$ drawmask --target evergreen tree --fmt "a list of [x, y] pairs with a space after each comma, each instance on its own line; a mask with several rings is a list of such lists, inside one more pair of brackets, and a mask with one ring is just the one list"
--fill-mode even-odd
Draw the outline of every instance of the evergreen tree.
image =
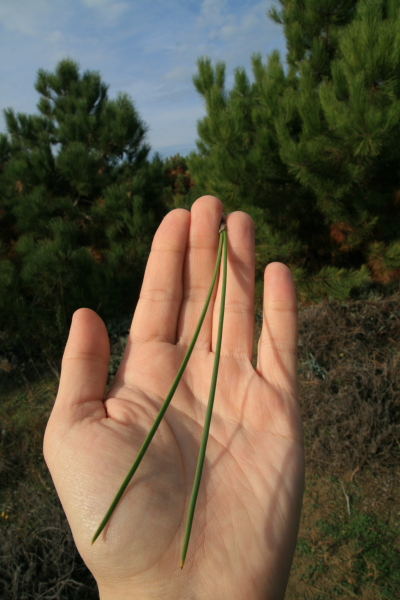
[[289, 75], [296, 76], [299, 71], [299, 63], [308, 62], [317, 82], [321, 82], [325, 76], [331, 78], [331, 61], [335, 59], [338, 51], [339, 39], [344, 27], [353, 20], [356, 10], [357, 0], [306, 1], [302, 0], [291, 1], [287, 0], [278, 0], [282, 7], [280, 12], [275, 8], [271, 9], [268, 14], [271, 19], [284, 26], [284, 31], [287, 42], [287, 50], [286, 61], [289, 67]]
[[385, 283], [398, 279], [400, 273], [399, 192], [400, 63], [400, 0], [366, 0], [354, 1], [322, 0], [281, 0], [282, 12], [271, 11], [270, 17], [284, 25], [287, 38], [289, 72], [285, 74], [277, 51], [272, 54], [265, 66], [258, 55], [253, 57], [253, 83], [242, 68], [236, 70], [234, 88], [228, 92], [225, 88], [224, 64], [213, 67], [209, 59], [199, 59], [199, 73], [194, 79], [195, 86], [205, 100], [207, 115], [198, 123], [199, 152], [190, 156], [189, 165], [199, 191], [213, 193], [221, 197], [230, 209], [244, 208], [253, 214], [258, 224], [258, 256], [261, 264], [268, 260], [282, 260], [292, 265], [301, 293], [314, 297], [326, 294], [345, 298], [352, 288], [369, 279]]
[[[0, 255], [0, 259], [5, 259], [8, 251], [9, 251], [13, 237], [12, 229], [14, 224], [14, 221], [11, 214], [0, 204]], [[0, 133], [0, 203], [2, 198], [4, 198], [5, 188], [5, 180], [3, 176], [5, 168], [11, 156], [12, 150], [6, 135]]]
[[178, 154], [165, 160], [164, 165], [165, 187], [163, 196], [165, 204], [169, 209], [180, 208], [186, 208], [190, 209], [191, 204], [196, 200], [197, 196], [194, 189], [195, 183], [191, 176], [186, 158]]
[[37, 115], [16, 114], [10, 109], [5, 111], [8, 134], [0, 139], [0, 150], [4, 166], [0, 181], [0, 231], [2, 246], [0, 269], [0, 329], [24, 336], [27, 346], [34, 338], [50, 350], [62, 345], [74, 310], [81, 306], [91, 307], [107, 318], [131, 312], [156, 224], [165, 212], [161, 200], [163, 188], [163, 162], [158, 158], [148, 161], [149, 148], [145, 141], [146, 128], [129, 97], [121, 93], [114, 101], [108, 98], [107, 87], [96, 72], [87, 71], [81, 74], [75, 61], [68, 59], [60, 62], [53, 73], [39, 70], [35, 87], [40, 95]]

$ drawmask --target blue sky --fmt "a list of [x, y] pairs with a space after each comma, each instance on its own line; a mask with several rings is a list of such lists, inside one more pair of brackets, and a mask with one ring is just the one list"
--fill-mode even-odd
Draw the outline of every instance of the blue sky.
[[39, 67], [52, 71], [60, 59], [70, 57], [77, 61], [83, 71], [88, 69], [100, 72], [104, 82], [108, 84], [110, 98], [121, 91], [130, 94], [142, 118], [150, 128], [148, 139], [153, 151], [157, 151], [166, 157], [179, 152], [184, 155], [195, 148], [197, 120], [204, 115], [203, 103], [192, 82], [197, 60], [200, 56], [209, 56], [213, 60], [226, 62], [227, 86], [231, 86], [235, 67], [244, 66], [250, 74], [251, 55], [258, 51], [265, 58], [275, 49], [279, 49], [283, 62], [286, 52], [283, 28], [268, 18], [266, 13], [273, 5], [280, 6], [273, 0], [0, 0], [0, 75], [1, 85], [0, 106], [1, 110], [0, 131], [6, 131], [2, 110], [11, 106], [18, 112], [35, 113], [38, 95], [33, 86]]

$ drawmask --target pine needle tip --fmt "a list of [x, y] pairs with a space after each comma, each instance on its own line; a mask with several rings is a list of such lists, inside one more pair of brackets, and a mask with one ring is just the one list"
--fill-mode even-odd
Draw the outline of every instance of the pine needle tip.
[[93, 545], [99, 536], [100, 532], [96, 532], [93, 537], [91, 541], [91, 545]]

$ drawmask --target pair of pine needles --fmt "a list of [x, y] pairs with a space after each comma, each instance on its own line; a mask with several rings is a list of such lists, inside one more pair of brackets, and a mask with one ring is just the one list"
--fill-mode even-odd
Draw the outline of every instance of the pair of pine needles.
[[144, 442], [133, 465], [122, 484], [92, 539], [92, 544], [96, 541], [111, 517], [118, 503], [140, 464], [154, 436], [173, 397], [192, 353], [209, 306], [220, 268], [223, 250], [224, 263], [221, 293], [221, 300], [216, 348], [213, 371], [203, 433], [189, 508], [181, 558], [181, 569], [184, 565], [190, 539], [196, 503], [200, 486], [210, 427], [214, 402], [220, 358], [225, 306], [228, 253], [228, 244], [225, 215], [223, 214], [219, 231], [220, 237], [216, 263], [212, 281], [205, 304], [192, 340], [176, 377], [155, 421]]

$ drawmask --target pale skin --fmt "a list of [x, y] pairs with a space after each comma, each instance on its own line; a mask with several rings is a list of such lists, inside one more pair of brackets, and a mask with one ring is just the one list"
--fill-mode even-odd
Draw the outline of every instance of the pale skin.
[[102, 319], [88, 308], [76, 311], [63, 358], [59, 392], [45, 433], [44, 454], [79, 551], [97, 581], [101, 600], [276, 600], [284, 598], [297, 536], [303, 492], [304, 472], [303, 440], [297, 388], [297, 301], [292, 276], [285, 264], [271, 263], [265, 270], [263, 320], [256, 369], [252, 365], [254, 326], [254, 222], [245, 212], [228, 214], [229, 261], [225, 319], [219, 375], [206, 458], [186, 563], [181, 571], [180, 557], [211, 379], [218, 324], [220, 288], [213, 299], [186, 372], [147, 453], [105, 529], [93, 546], [91, 539], [132, 464], [170, 388], [192, 338], [212, 279], [219, 239], [218, 231], [223, 207], [217, 197], [205, 196], [195, 202], [190, 212], [179, 208], [167, 214], [155, 235], [125, 354], [110, 390], [106, 393], [109, 353], [108, 335]]

